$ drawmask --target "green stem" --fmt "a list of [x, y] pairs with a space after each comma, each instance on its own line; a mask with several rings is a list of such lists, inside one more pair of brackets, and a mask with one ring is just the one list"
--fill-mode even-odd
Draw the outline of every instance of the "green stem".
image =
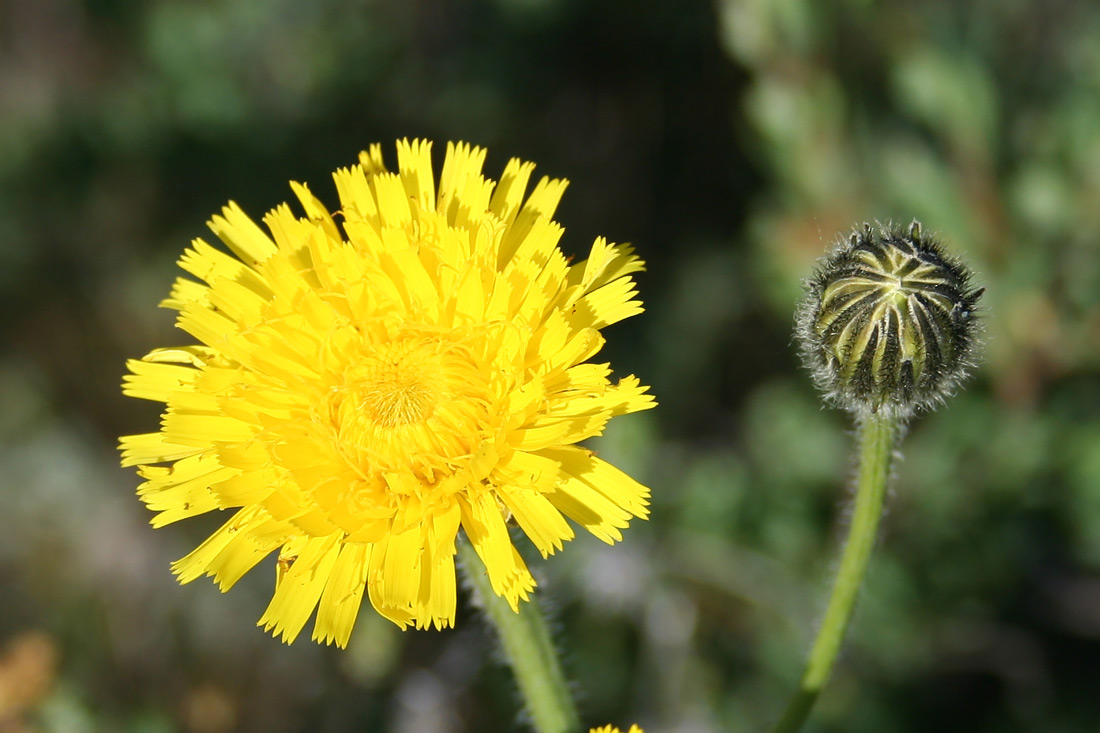
[[875, 542], [900, 424], [896, 418], [877, 415], [866, 415], [859, 423], [859, 467], [854, 511], [847, 541], [828, 606], [806, 664], [799, 687], [772, 733], [793, 733], [801, 728], [828, 678], [836, 660]]
[[535, 729], [539, 733], [576, 733], [582, 727], [571, 696], [544, 617], [535, 599], [520, 604], [518, 613], [512, 611], [506, 600], [494, 594], [483, 564], [471, 544], [461, 537], [458, 543], [459, 557], [466, 576], [474, 586], [483, 608], [497, 631], [506, 657], [514, 672]]

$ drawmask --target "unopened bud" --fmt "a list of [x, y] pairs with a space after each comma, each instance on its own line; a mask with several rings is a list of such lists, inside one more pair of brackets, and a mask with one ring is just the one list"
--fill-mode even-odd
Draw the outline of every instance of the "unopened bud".
[[798, 312], [797, 331], [806, 361], [822, 391], [837, 405], [861, 413], [888, 412], [902, 418], [941, 402], [967, 375], [976, 341], [975, 305], [985, 288], [972, 289], [970, 273], [960, 261], [946, 254], [937, 242], [922, 233], [919, 222], [905, 229], [887, 228], [876, 231], [867, 224], [822, 259], [814, 276], [805, 283], [808, 293]]

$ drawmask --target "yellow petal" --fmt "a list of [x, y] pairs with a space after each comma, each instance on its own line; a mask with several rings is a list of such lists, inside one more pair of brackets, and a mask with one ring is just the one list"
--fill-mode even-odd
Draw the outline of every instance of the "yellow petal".
[[313, 612], [329, 579], [338, 557], [340, 548], [338, 535], [311, 538], [301, 550], [283, 579], [258, 624], [277, 635], [281, 635], [284, 642], [289, 643], [295, 639]]
[[312, 639], [328, 644], [334, 643], [341, 648], [346, 648], [359, 610], [366, 585], [371, 545], [358, 543], [343, 543], [339, 549], [339, 555], [320, 599]]

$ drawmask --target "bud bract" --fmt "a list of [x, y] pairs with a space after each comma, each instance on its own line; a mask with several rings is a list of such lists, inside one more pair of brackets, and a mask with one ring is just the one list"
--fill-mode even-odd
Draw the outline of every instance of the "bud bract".
[[825, 395], [838, 405], [858, 413], [887, 411], [902, 418], [941, 402], [968, 373], [976, 340], [975, 306], [984, 289], [973, 289], [968, 269], [923, 232], [917, 221], [907, 228], [888, 227], [876, 230], [867, 224], [823, 257], [813, 277], [806, 282], [807, 296], [798, 310], [797, 331], [806, 361]]

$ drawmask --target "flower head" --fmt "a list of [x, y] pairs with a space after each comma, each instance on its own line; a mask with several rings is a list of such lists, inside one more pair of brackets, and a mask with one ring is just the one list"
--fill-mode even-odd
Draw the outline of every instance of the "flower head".
[[585, 261], [571, 265], [557, 246], [563, 230], [551, 218], [567, 182], [545, 178], [523, 199], [534, 165], [512, 159], [497, 183], [483, 176], [484, 149], [449, 143], [437, 187], [427, 141], [400, 141], [395, 172], [387, 171], [378, 144], [360, 155], [359, 164], [334, 173], [341, 208], [331, 214], [303, 184], [291, 183], [306, 216], [297, 218], [285, 203], [264, 216], [267, 233], [232, 202], [209, 225], [235, 257], [196, 239], [178, 263], [196, 280], [180, 278], [162, 305], [179, 311], [177, 325], [200, 343], [158, 350], [128, 364], [124, 394], [166, 403], [160, 432], [121, 438], [123, 465], [139, 465], [141, 499], [154, 511], [154, 527], [216, 510], [234, 510], [227, 523], [173, 567], [182, 583], [207, 574], [225, 591], [267, 555], [277, 552], [275, 593], [259, 624], [292, 642], [317, 608], [313, 639], [345, 646], [365, 592], [378, 612], [403, 627], [452, 626], [456, 608], [455, 543], [460, 526], [484, 563], [494, 591], [516, 608], [536, 584], [510, 538], [508, 524], [516, 523], [545, 558], [574, 536], [568, 518], [610, 544], [633, 517], [646, 517], [647, 489], [576, 443], [599, 434], [611, 417], [652, 407], [655, 403], [633, 375], [612, 383], [609, 365], [590, 362], [604, 343], [599, 329], [641, 312], [631, 274], [644, 267], [628, 247], [597, 239]]
[[833, 402], [859, 413], [888, 412], [902, 418], [942, 401], [966, 376], [976, 340], [975, 306], [984, 290], [970, 287], [971, 274], [961, 262], [946, 254], [936, 241], [922, 232], [918, 221], [906, 229], [888, 228], [876, 232], [869, 224], [839, 245], [822, 260], [814, 277], [806, 283], [808, 293], [798, 313], [797, 330], [805, 357], [821, 389]]
[[[589, 733], [623, 733], [618, 727], [611, 725], [605, 725], [605, 726], [590, 729]], [[640, 727], [633, 723], [627, 733], [645, 733]]]

